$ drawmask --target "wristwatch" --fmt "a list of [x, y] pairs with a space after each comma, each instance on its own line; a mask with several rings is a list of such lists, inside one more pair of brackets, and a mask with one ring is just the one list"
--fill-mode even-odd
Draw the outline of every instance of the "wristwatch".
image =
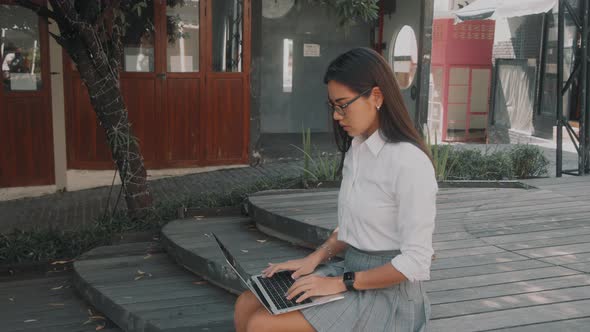
[[357, 290], [354, 288], [355, 275], [355, 272], [345, 272], [343, 275], [343, 281], [348, 291], [353, 291]]

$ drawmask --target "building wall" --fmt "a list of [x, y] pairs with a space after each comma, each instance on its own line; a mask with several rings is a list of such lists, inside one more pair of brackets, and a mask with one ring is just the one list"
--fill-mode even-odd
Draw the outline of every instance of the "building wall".
[[495, 40], [494, 42], [493, 59], [497, 58], [520, 59], [538, 59], [539, 55], [542, 33], [543, 14], [527, 16], [496, 20]]
[[[302, 128], [309, 128], [314, 132], [331, 132], [331, 117], [325, 104], [326, 98], [326, 87], [323, 82], [323, 75], [331, 60], [351, 48], [370, 45], [370, 30], [367, 25], [359, 24], [347, 30], [338, 27], [336, 14], [328, 12], [326, 8], [312, 5], [304, 1], [297, 1], [285, 16], [278, 18], [267, 18], [262, 15], [264, 3], [260, 6], [254, 6], [253, 22], [259, 21], [258, 31], [254, 31], [252, 57], [252, 118], [259, 123], [260, 133], [301, 133]], [[285, 40], [292, 41], [291, 80], [285, 69], [284, 64]], [[319, 56], [304, 56], [304, 44], [309, 44], [308, 55], [314, 55], [319, 47]]]

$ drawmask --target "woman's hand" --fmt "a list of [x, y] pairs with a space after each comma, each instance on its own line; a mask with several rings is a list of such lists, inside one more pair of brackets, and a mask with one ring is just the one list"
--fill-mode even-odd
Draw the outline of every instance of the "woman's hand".
[[283, 271], [295, 271], [292, 275], [292, 279], [296, 279], [302, 276], [312, 273], [320, 262], [312, 253], [304, 258], [294, 260], [290, 260], [285, 262], [275, 264], [269, 263], [269, 266], [261, 273], [266, 277], [272, 277], [276, 272]]
[[289, 300], [300, 294], [296, 301], [298, 303], [310, 297], [319, 296], [332, 295], [346, 291], [346, 287], [343, 282], [342, 277], [325, 277], [317, 275], [308, 275], [297, 280], [288, 291], [287, 298]]

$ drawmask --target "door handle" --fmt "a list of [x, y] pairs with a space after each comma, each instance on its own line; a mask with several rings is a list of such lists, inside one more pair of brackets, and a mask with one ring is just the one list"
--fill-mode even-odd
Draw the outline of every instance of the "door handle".
[[159, 73], [155, 76], [157, 76], [157, 78], [164, 80], [166, 79], [166, 73]]

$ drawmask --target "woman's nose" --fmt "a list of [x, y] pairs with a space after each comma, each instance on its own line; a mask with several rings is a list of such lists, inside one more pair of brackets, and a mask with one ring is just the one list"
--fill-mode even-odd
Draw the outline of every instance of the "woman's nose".
[[339, 113], [335, 111], [333, 111], [333, 119], [336, 121], [342, 120], [343, 118], [343, 116]]

